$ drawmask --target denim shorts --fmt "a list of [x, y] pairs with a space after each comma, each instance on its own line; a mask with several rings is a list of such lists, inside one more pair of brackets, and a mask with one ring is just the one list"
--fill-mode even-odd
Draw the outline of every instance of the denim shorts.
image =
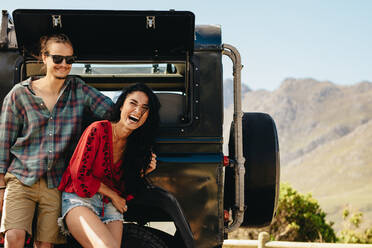
[[58, 219], [58, 223], [61, 228], [61, 232], [65, 235], [69, 233], [65, 225], [64, 219], [67, 213], [72, 209], [79, 206], [83, 206], [88, 208], [92, 210], [101, 220], [104, 224], [114, 221], [120, 221], [124, 222], [123, 214], [119, 212], [111, 202], [107, 203], [103, 203], [102, 199], [103, 197], [101, 194], [97, 193], [91, 198], [87, 198], [81, 197], [74, 193], [62, 192], [62, 217]]

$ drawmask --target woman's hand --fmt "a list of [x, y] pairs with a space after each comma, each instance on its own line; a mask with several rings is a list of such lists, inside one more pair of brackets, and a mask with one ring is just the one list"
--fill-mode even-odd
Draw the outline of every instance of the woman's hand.
[[147, 169], [146, 168], [145, 174], [148, 174], [156, 169], [157, 161], [156, 162], [156, 157], [157, 157], [155, 153], [152, 153], [152, 157]]
[[112, 203], [119, 212], [123, 214], [124, 213], [128, 210], [127, 203], [126, 205], [126, 200], [117, 194], [116, 195], [116, 196], [111, 198]]
[[108, 186], [101, 182], [98, 192], [99, 193], [110, 198], [112, 203], [117, 209], [120, 213], [124, 213], [126, 212], [128, 208], [126, 204], [126, 200], [123, 198], [117, 193], [108, 187]]
[[148, 174], [154, 170], [156, 169], [156, 163], [157, 165], [156, 157], [157, 157], [155, 153], [152, 153], [152, 157], [147, 169], [146, 168], [145, 174], [142, 169], [140, 172], [140, 176], [143, 177], [143, 176]]

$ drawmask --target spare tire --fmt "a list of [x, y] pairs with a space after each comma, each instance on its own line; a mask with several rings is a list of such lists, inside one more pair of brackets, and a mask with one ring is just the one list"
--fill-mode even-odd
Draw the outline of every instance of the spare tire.
[[130, 223], [126, 224], [124, 224], [122, 244], [121, 247], [130, 248], [168, 248], [168, 247], [164, 241], [153, 232], [150, 230], [151, 228]]
[[[243, 146], [243, 155], [245, 159], [245, 174], [244, 178], [245, 182], [245, 187], [244, 191], [246, 208], [242, 225], [248, 227], [259, 227], [269, 225], [271, 222], [275, 212], [278, 199], [280, 166], [279, 155], [279, 145], [276, 127], [273, 119], [268, 114], [262, 113], [244, 113], [242, 120]], [[232, 203], [235, 202], [235, 180], [233, 172], [227, 169], [225, 178], [225, 193], [230, 192], [225, 197], [226, 202], [232, 207]], [[232, 123], [230, 128], [229, 151], [229, 159], [235, 159], [235, 150], [234, 123]]]

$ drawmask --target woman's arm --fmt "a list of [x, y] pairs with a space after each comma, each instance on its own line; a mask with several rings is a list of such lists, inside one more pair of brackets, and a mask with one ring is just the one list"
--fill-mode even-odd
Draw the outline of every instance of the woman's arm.
[[[97, 154], [99, 151], [100, 138], [100, 134], [99, 126], [94, 123], [86, 129], [81, 137], [73, 155], [70, 161], [68, 169], [70, 171], [70, 175], [65, 173], [63, 177], [62, 181], [71, 180], [74, 188], [74, 192], [81, 197], [92, 197], [98, 190], [100, 186], [100, 180], [93, 176], [94, 164], [96, 162]], [[64, 178], [67, 176], [71, 176], [71, 178]]]
[[98, 192], [99, 193], [105, 196], [110, 198], [113, 204], [118, 210], [121, 213], [123, 213], [127, 211], [127, 209], [126, 200], [122, 197], [116, 192], [109, 188], [108, 186], [101, 182], [99, 187]]

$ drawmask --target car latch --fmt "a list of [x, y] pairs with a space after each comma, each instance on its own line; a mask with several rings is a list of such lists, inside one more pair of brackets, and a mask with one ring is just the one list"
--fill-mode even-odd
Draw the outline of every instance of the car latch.
[[57, 28], [59, 25], [59, 28], [63, 28], [62, 27], [61, 15], [52, 15], [52, 24], [53, 28]]
[[147, 16], [146, 19], [146, 28], [149, 29], [155, 29], [155, 16]]

